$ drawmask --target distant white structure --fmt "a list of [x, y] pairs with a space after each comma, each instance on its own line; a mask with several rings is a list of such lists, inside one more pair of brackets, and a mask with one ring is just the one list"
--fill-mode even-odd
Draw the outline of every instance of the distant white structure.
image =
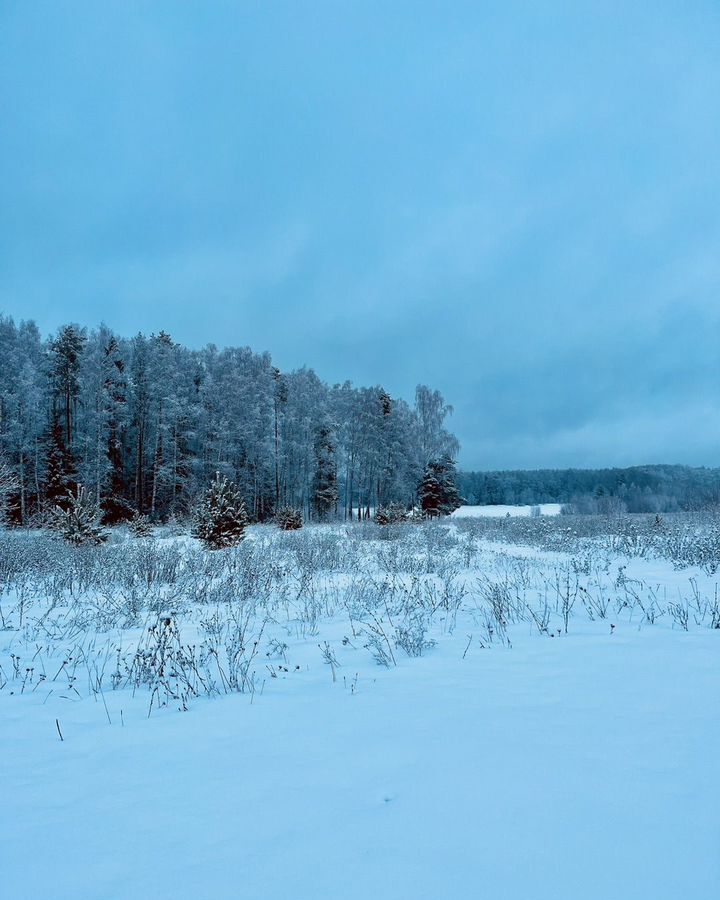
[[472, 506], [468, 505], [462, 506], [452, 513], [452, 517], [457, 518], [492, 517], [529, 517], [533, 514], [533, 510], [539, 509], [542, 516], [552, 516], [559, 515], [561, 510], [561, 504], [548, 503], [535, 505], [490, 505]]

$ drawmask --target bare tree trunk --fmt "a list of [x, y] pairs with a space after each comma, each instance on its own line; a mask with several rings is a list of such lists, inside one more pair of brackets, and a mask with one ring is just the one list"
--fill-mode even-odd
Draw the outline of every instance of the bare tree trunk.
[[172, 486], [171, 509], [171, 513], [174, 514], [175, 510], [175, 504], [177, 492], [178, 464], [178, 433], [177, 420], [174, 424], [173, 437], [173, 469]]
[[275, 458], [274, 462], [275, 466], [276, 508], [277, 510], [280, 505], [280, 486], [279, 463], [279, 426], [277, 400], [275, 400], [274, 409], [274, 440]]
[[143, 513], [144, 501], [144, 473], [143, 469], [144, 447], [144, 425], [141, 421], [138, 428], [137, 460], [136, 475], [136, 504], [139, 512]]
[[66, 439], [68, 450], [71, 446], [72, 442], [71, 415], [71, 397], [69, 383], [65, 393], [65, 410], [66, 432]]
[[154, 515], [156, 508], [157, 489], [159, 472], [162, 460], [162, 439], [161, 435], [162, 425], [162, 405], [159, 411], [156, 429], [153, 468], [153, 478], [151, 502], [151, 514]]
[[40, 497], [39, 461], [39, 453], [38, 440], [35, 438], [34, 469], [34, 481], [37, 503], [39, 503]]
[[21, 524], [26, 525], [26, 497], [25, 474], [25, 462], [23, 453], [20, 450], [19, 460], [20, 499]]

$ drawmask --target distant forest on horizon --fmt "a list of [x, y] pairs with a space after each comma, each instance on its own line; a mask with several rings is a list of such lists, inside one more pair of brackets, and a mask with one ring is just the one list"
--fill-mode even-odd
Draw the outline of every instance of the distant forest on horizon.
[[720, 504], [720, 468], [713, 468], [658, 464], [620, 468], [586, 469], [553, 469], [490, 471], [459, 471], [458, 486], [463, 499], [470, 505], [533, 505], [543, 503], [560, 503], [569, 507], [569, 511], [585, 514], [625, 511], [639, 513], [652, 513], [702, 509]]

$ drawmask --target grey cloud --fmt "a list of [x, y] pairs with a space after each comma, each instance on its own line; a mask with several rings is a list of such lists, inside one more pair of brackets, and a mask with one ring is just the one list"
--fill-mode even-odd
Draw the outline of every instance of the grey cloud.
[[0, 306], [18, 318], [35, 317], [46, 332], [66, 320], [107, 323], [123, 333], [166, 329], [188, 345], [235, 343], [270, 350], [282, 368], [312, 364], [326, 380], [384, 384], [391, 392], [410, 398], [417, 381], [437, 385], [456, 408], [453, 424], [463, 444], [461, 465], [487, 468], [656, 461], [717, 462], [717, 363], [720, 320], [720, 62], [716, 52], [720, 22], [712, 3], [673, 10], [608, 3], [546, 4], [427, 3], [316, 5], [312, 22], [291, 2], [256, 10], [234, 3], [137, 6], [117, 3], [9, 4], [2, 10], [0, 104], [6, 112], [0, 157]]

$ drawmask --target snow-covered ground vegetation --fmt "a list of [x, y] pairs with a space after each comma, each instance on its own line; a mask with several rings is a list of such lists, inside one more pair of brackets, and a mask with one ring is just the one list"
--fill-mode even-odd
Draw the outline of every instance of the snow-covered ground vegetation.
[[448, 518], [425, 523], [313, 525], [285, 531], [273, 524], [249, 526], [240, 545], [214, 551], [177, 529], [113, 529], [106, 543], [75, 546], [45, 532], [0, 531], [0, 733], [2, 886], [8, 897], [92, 898], [157, 897], [435, 898], [467, 896], [498, 898], [712, 898], [720, 885], [720, 600], [720, 527], [712, 516]]

